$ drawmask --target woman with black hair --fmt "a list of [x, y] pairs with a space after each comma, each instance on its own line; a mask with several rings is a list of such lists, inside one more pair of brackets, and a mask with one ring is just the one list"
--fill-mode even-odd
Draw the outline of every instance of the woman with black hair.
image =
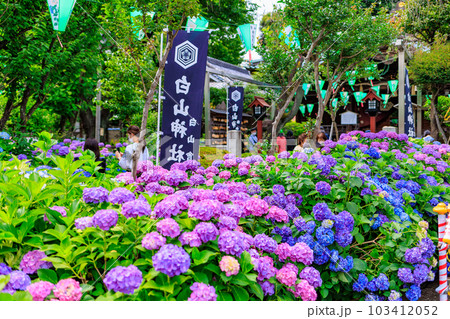
[[95, 156], [95, 160], [96, 162], [100, 162], [99, 166], [102, 167], [97, 171], [100, 173], [105, 173], [106, 167], [106, 160], [104, 157], [100, 157], [99, 145], [98, 144], [97, 140], [95, 139], [87, 138], [84, 144], [84, 151], [89, 150], [93, 152]]
[[[126, 170], [131, 171], [133, 162], [132, 158], [133, 154], [137, 147], [139, 143], [139, 136], [140, 130], [138, 126], [133, 125], [128, 128], [127, 133], [130, 144], [126, 148], [124, 153], [116, 152], [116, 157], [119, 161], [119, 165]], [[149, 160], [149, 155], [147, 147], [144, 147], [143, 151], [139, 158], [138, 162], [146, 161]]]

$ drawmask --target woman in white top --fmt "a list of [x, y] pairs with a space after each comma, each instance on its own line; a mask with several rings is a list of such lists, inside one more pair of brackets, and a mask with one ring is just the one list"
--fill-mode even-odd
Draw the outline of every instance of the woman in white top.
[[305, 145], [306, 143], [307, 135], [306, 133], [302, 133], [298, 138], [298, 145], [294, 148], [294, 152], [303, 152], [304, 150], [304, 148], [308, 148], [310, 147], [309, 145]]
[[[132, 158], [133, 154], [137, 147], [139, 142], [139, 136], [140, 130], [138, 126], [133, 125], [129, 127], [127, 131], [128, 139], [130, 144], [126, 148], [124, 153], [119, 153], [121, 152], [116, 151], [116, 157], [119, 161], [119, 165], [126, 170], [131, 171], [132, 167]], [[144, 147], [143, 151], [139, 158], [139, 162], [145, 161], [149, 160], [149, 156], [147, 147]]]

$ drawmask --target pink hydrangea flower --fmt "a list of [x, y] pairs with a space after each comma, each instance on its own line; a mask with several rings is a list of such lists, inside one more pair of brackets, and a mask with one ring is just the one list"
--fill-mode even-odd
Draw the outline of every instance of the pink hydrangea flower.
[[56, 298], [57, 298], [61, 301], [77, 301], [81, 300], [82, 294], [82, 290], [79, 283], [75, 280], [71, 278], [67, 279], [64, 279], [59, 281], [56, 285], [53, 290], [53, 292]]
[[240, 265], [239, 263], [234, 257], [230, 256], [223, 256], [220, 262], [219, 263], [220, 269], [225, 272], [226, 276], [228, 277], [232, 275], [236, 275], [239, 273]]
[[286, 211], [278, 207], [274, 206], [270, 208], [267, 215], [266, 214], [266, 219], [271, 219], [276, 221], [277, 222], [282, 222], [286, 223], [289, 221], [289, 217]]
[[27, 287], [27, 291], [32, 295], [33, 299], [33, 301], [44, 301], [47, 296], [51, 293], [55, 285], [49, 282], [45, 281], [40, 281], [32, 284]]
[[282, 267], [277, 273], [276, 277], [279, 282], [288, 286], [292, 286], [295, 284], [297, 277], [295, 271], [294, 271], [291, 269], [286, 267]]
[[219, 178], [227, 180], [230, 178], [231, 178], [231, 173], [228, 171], [223, 171], [219, 173]]

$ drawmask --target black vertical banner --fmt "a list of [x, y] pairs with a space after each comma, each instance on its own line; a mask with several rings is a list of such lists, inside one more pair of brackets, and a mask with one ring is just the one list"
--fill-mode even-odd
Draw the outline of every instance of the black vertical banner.
[[180, 30], [176, 36], [165, 67], [164, 92], [162, 124], [161, 155], [161, 166], [168, 169], [174, 163], [190, 160], [198, 160], [203, 104], [204, 85], [206, 68], [209, 35], [207, 31], [202, 32], [194, 31], [189, 32]]
[[411, 91], [410, 87], [408, 70], [405, 67], [405, 130], [404, 130], [408, 137], [415, 137], [415, 131], [414, 120], [412, 103], [411, 98]]
[[244, 87], [229, 87], [228, 90], [228, 130], [240, 130], [242, 122], [243, 105], [244, 97]]

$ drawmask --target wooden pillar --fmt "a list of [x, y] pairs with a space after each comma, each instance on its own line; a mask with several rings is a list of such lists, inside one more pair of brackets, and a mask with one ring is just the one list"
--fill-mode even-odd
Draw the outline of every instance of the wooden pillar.
[[423, 112], [421, 108], [422, 108], [422, 102], [423, 104], [422, 97], [422, 89], [419, 87], [418, 86], [417, 93], [417, 103], [418, 107], [416, 113], [417, 111], [416, 120], [417, 118], [416, 132], [416, 136], [418, 137], [422, 137], [422, 116]]
[[399, 82], [398, 87], [398, 134], [405, 134], [405, 51], [403, 45], [398, 46], [398, 78]]
[[372, 133], [376, 133], [376, 116], [370, 116], [370, 130]]
[[206, 71], [205, 78], [204, 94], [205, 116], [205, 146], [211, 146], [211, 137], [210, 116], [210, 73]]
[[258, 141], [262, 139], [263, 137], [263, 131], [262, 122], [263, 121], [259, 120], [257, 122], [257, 135]]

